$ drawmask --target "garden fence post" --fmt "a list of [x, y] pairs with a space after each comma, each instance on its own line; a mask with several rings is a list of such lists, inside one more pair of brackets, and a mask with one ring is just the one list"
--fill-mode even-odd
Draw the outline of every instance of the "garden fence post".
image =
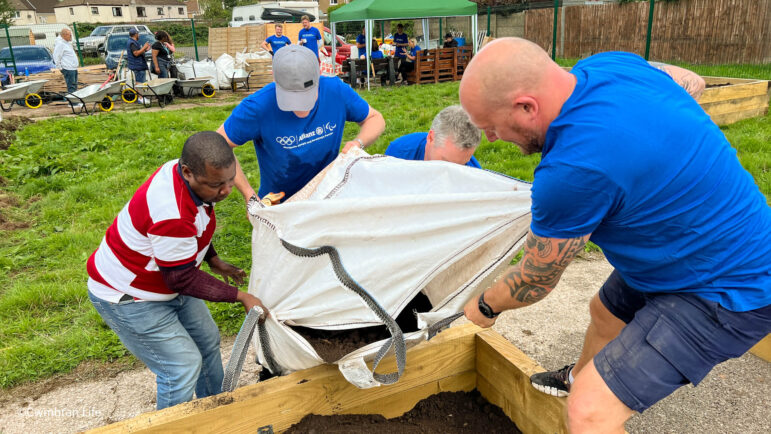
[[6, 24], [5, 27], [5, 31], [11, 58], [11, 63], [12, 61], [14, 71], [14, 75], [18, 75], [18, 72], [16, 64], [11, 40], [9, 32], [9, 28]]
[[644, 57], [646, 61], [649, 60], [649, 55], [651, 39], [654, 10], [655, 0], [649, 0], [650, 7], [649, 8], [649, 12], [647, 29], [646, 42], [645, 53]]
[[81, 51], [79, 40], [79, 36], [77, 28], [77, 23], [73, 21], [73, 31], [75, 39], [75, 43], [78, 55], [79, 61], [80, 66], [83, 67], [84, 65], [83, 57]]
[[197, 43], [196, 36], [195, 26], [195, 22], [193, 18], [191, 18], [192, 35], [195, 53], [196, 61], [200, 61], [199, 56]]
[[442, 19], [441, 16], [438, 20], [438, 33], [440, 42], [440, 44], [443, 37], [442, 28]]
[[[487, 29], [486, 36], [491, 36], [490, 27], [491, 17], [490, 19], [491, 12], [491, 8], [489, 5], [487, 8]], [[474, 35], [475, 38], [478, 36]]]
[[552, 60], [556, 60], [556, 50], [557, 30], [558, 14], [559, 4], [559, 0], [554, 0], [554, 7], [553, 30], [552, 53]]

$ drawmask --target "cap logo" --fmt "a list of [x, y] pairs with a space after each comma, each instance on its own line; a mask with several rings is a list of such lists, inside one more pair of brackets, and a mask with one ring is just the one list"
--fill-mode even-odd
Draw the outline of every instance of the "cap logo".
[[313, 80], [309, 80], [304, 83], [304, 88], [308, 88], [313, 86], [314, 83]]

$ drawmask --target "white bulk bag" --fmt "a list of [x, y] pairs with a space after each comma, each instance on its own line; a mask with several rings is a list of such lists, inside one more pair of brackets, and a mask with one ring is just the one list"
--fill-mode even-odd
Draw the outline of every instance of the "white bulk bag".
[[[523, 243], [530, 224], [530, 184], [495, 173], [441, 161], [409, 161], [377, 155], [372, 156], [355, 148], [347, 154], [342, 154], [298, 193], [281, 205], [266, 207], [255, 201], [250, 202], [250, 219], [253, 225], [251, 270], [249, 292], [260, 298], [272, 313], [254, 339], [259, 362], [275, 373], [284, 374], [324, 363], [309, 343], [287, 325], [333, 330], [350, 329], [386, 324], [370, 306], [380, 307], [391, 318], [395, 318], [410, 300], [421, 291], [430, 299], [432, 311], [418, 314], [419, 331], [404, 335], [404, 345], [395, 334], [394, 348], [414, 345], [429, 337], [427, 329], [437, 322], [461, 311], [466, 302], [490, 285], [502, 268], [508, 265]], [[389, 343], [384, 340], [354, 351], [336, 362], [347, 379], [361, 389], [397, 380], [398, 374], [387, 381], [367, 368], [365, 362], [381, 358]], [[331, 245], [339, 256], [339, 263], [326, 253], [310, 258], [296, 250], [307, 251]], [[350, 288], [357, 284], [366, 291], [370, 304]], [[347, 274], [354, 283], [347, 283], [342, 274]]]
[[235, 59], [227, 53], [223, 53], [215, 62], [218, 73], [216, 76], [220, 90], [230, 88], [232, 79], [235, 69]]
[[207, 82], [217, 89], [219, 88], [217, 79], [218, 75], [217, 65], [212, 61], [207, 59], [203, 61], [196, 61], [190, 60], [178, 63], [176, 65], [178, 72], [183, 75], [185, 79], [189, 79], [199, 77], [212, 77], [212, 79]]

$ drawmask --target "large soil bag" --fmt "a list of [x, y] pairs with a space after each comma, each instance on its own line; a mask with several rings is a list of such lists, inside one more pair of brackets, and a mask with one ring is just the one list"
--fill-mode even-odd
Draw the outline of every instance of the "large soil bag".
[[[530, 184], [492, 172], [440, 161], [407, 161], [379, 155], [373, 156], [357, 149], [340, 156], [298, 193], [281, 205], [267, 207], [256, 201], [250, 202], [249, 211], [252, 228], [252, 266], [248, 291], [261, 299], [271, 314], [253, 337], [259, 363], [275, 374], [284, 374], [325, 363], [310, 344], [288, 325], [329, 330], [351, 329], [386, 324], [392, 338], [367, 345], [336, 361], [347, 380], [361, 389], [396, 382], [404, 366], [404, 350], [428, 338], [461, 312], [464, 304], [488, 286], [519, 250], [530, 225]], [[419, 331], [403, 334], [393, 320], [420, 291], [427, 296], [433, 307], [429, 312], [417, 312]], [[375, 369], [381, 357], [395, 351], [399, 372], [382, 374]], [[372, 371], [365, 363], [375, 361]]]

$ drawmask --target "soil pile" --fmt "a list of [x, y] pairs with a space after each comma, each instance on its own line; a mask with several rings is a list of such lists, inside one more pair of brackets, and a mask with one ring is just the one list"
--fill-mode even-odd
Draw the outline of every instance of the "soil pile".
[[[385, 326], [377, 326], [346, 330], [323, 330], [294, 326], [293, 330], [297, 332], [309, 342], [324, 361], [328, 363], [333, 363], [349, 353], [371, 343], [389, 338], [390, 334]], [[418, 330], [416, 317], [413, 311], [426, 312], [432, 308], [427, 296], [419, 292], [402, 311], [400, 315], [396, 318], [396, 322], [404, 333]]]
[[29, 118], [20, 116], [10, 116], [0, 121], [0, 150], [8, 149], [12, 144], [16, 137], [15, 132], [23, 126], [32, 122]]
[[442, 392], [419, 402], [412, 410], [397, 418], [387, 419], [380, 415], [341, 415], [329, 416], [309, 415], [288, 429], [286, 433], [350, 434], [369, 433], [407, 434], [490, 433], [505, 433], [512, 434], [521, 432], [499, 407], [491, 404], [475, 390], [471, 392]]

